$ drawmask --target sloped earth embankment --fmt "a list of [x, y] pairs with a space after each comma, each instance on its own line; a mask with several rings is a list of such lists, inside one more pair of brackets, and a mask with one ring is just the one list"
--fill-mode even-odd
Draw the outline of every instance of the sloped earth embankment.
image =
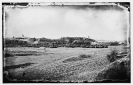
[[131, 74], [130, 69], [131, 71], [130, 66], [131, 68], [130, 63], [130, 54], [127, 55], [127, 56], [118, 60], [117, 60], [114, 62], [110, 64], [106, 67], [104, 68], [100, 71], [98, 73], [95, 79], [95, 82], [124, 82], [127, 83], [125, 82], [130, 83], [131, 81], [131, 75], [130, 77]]

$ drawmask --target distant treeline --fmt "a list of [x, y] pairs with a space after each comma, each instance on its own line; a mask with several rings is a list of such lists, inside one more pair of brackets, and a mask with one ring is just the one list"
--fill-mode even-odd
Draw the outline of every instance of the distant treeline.
[[97, 47], [97, 48], [99, 47], [104, 48], [108, 46], [109, 45], [120, 45], [119, 42], [110, 42], [102, 44], [97, 44], [93, 45], [95, 44], [92, 45], [93, 42], [98, 42], [93, 39], [78, 37], [63, 37], [65, 38], [55, 39], [40, 38], [40, 39], [35, 38], [31, 38], [24, 40], [22, 38], [20, 39], [17, 38], [13, 39], [5, 38], [4, 41], [4, 46], [7, 47], [49, 47], [53, 48], [60, 47], [84, 47], [88, 48], [90, 47], [94, 48]]

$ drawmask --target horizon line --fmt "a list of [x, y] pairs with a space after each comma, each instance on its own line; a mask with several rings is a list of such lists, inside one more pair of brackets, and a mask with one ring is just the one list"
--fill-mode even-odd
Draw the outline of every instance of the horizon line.
[[[53, 38], [41, 37], [30, 37], [24, 36], [26, 38], [40, 38], [53, 39], [57, 39], [70, 37], [72, 36], [61, 37], [59, 38]], [[95, 39], [93, 40], [100, 41], [109, 41], [109, 42], [113, 41], [117, 41], [121, 42], [118, 40], [107, 40], [99, 39]], [[13, 38], [19, 38], [23, 36], [17, 37], [13, 36], [13, 37], [5, 37], [5, 36], [2, 38], [11, 38], [15, 37]], [[80, 37], [83, 38], [89, 38], [87, 37]], [[90, 38], [88, 39], [94, 39], [92, 38], [88, 37]], [[123, 41], [125, 40], [120, 40]]]

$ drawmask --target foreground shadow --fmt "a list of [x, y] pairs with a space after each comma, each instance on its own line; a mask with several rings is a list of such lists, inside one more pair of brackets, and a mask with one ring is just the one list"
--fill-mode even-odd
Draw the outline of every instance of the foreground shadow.
[[36, 64], [34, 63], [25, 63], [25, 64], [13, 65], [9, 66], [5, 66], [4, 69], [6, 71], [11, 69], [22, 68], [29, 66], [33, 64]]

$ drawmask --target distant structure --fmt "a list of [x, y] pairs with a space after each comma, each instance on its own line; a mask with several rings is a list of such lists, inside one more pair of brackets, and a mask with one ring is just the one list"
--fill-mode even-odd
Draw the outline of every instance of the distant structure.
[[22, 36], [23, 37], [24, 37], [23, 33]]
[[29, 39], [29, 37], [25, 37], [22, 33], [22, 37], [14, 37], [14, 39], [24, 41], [28, 41]]

